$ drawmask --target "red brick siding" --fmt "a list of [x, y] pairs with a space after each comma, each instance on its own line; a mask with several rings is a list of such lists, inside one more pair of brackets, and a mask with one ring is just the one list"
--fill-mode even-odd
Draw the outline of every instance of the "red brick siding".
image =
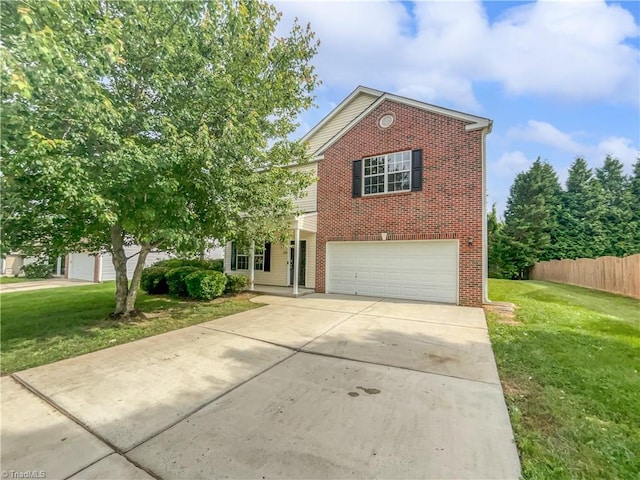
[[[396, 239], [455, 238], [459, 240], [459, 301], [461, 305], [476, 306], [482, 305], [482, 201], [482, 131], [465, 132], [465, 122], [387, 100], [371, 112], [346, 134], [324, 152], [324, 159], [318, 163], [318, 211], [316, 291], [325, 292], [326, 242], [339, 239], [349, 240], [353, 239], [362, 240], [376, 238], [383, 232]], [[357, 159], [378, 154], [415, 149], [423, 149], [423, 191], [368, 197], [352, 198], [352, 162]], [[384, 113], [394, 113], [395, 121], [391, 127], [382, 130], [378, 125], [378, 120]]]

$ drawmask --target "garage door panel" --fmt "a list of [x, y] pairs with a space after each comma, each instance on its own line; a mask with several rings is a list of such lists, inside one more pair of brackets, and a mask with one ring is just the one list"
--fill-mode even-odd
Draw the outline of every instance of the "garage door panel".
[[458, 241], [428, 241], [398, 242], [390, 241], [386, 242], [336, 242], [327, 244], [327, 292], [332, 293], [341, 293], [362, 295], [381, 296], [451, 303], [457, 303], [458, 259]]

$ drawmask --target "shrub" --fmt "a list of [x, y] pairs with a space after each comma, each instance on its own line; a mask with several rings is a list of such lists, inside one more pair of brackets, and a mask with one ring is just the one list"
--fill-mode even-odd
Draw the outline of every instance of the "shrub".
[[224, 272], [224, 260], [220, 259], [217, 259], [213, 260], [207, 260], [207, 261], [210, 265], [209, 269], [215, 271], [220, 272]]
[[187, 266], [194, 267], [204, 270], [211, 270], [223, 272], [224, 264], [223, 260], [219, 259], [215, 260], [187, 259], [170, 259], [157, 262], [152, 266], [159, 267], [165, 267], [171, 269]]
[[237, 293], [247, 287], [248, 283], [248, 278], [243, 275], [232, 275], [226, 274], [226, 282], [225, 293]]
[[46, 263], [38, 262], [25, 265], [22, 268], [26, 278], [42, 279], [47, 278], [51, 278], [53, 275], [52, 270], [52, 266]]
[[167, 267], [150, 266], [152, 267], [145, 268], [142, 273], [140, 287], [149, 294], [164, 294], [168, 293], [169, 289], [166, 278], [166, 275], [170, 268]]
[[185, 279], [188, 275], [201, 269], [191, 266], [183, 266], [168, 270], [165, 276], [168, 287], [168, 290], [170, 294], [176, 295], [184, 297], [189, 296]]
[[224, 291], [227, 279], [225, 275], [220, 272], [209, 270], [202, 270], [189, 274], [185, 279], [189, 297], [204, 300], [209, 300], [220, 296]]

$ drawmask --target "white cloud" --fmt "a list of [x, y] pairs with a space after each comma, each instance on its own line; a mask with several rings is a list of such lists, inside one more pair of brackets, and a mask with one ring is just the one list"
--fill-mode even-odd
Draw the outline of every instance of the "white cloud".
[[489, 163], [488, 169], [491, 175], [495, 175], [512, 177], [516, 174], [526, 170], [533, 162], [525, 154], [520, 151], [509, 151], [502, 154], [502, 155], [497, 161]]
[[[508, 131], [507, 138], [527, 141], [585, 157], [585, 159], [600, 163], [608, 154], [621, 161], [629, 172], [640, 154], [639, 146], [631, 139], [619, 136], [611, 136], [603, 138], [596, 144], [581, 143], [574, 137], [583, 137], [583, 132], [571, 133], [563, 132], [549, 122], [530, 120], [526, 125], [513, 128]], [[515, 152], [508, 152], [504, 155], [512, 154]]]
[[[320, 76], [327, 85], [349, 90], [360, 84], [413, 96], [432, 102], [444, 102], [465, 108], [480, 109], [472, 88], [475, 81], [497, 82], [508, 92], [516, 95], [533, 94], [583, 101], [606, 99], [610, 101], [638, 101], [640, 51], [626, 42], [638, 38], [639, 28], [628, 11], [617, 5], [608, 5], [603, 1], [557, 2], [542, 1], [509, 9], [491, 24], [482, 5], [479, 1], [449, 2], [419, 2], [414, 5], [413, 20], [400, 2], [326, 2], [282, 2], [275, 5], [285, 13], [285, 25], [297, 16], [303, 24], [309, 21], [321, 42], [319, 54], [315, 60]], [[415, 32], [409, 33], [408, 25], [415, 26]]]
[[548, 122], [533, 120], [529, 120], [526, 127], [516, 127], [509, 130], [507, 135], [512, 138], [538, 143], [576, 154], [585, 154], [585, 147], [574, 140], [570, 134], [561, 131]]
[[633, 141], [624, 137], [608, 137], [599, 142], [599, 143], [595, 149], [598, 159], [603, 159], [600, 161], [603, 161], [607, 154], [618, 159], [625, 164], [626, 169], [629, 174], [632, 170], [632, 166], [640, 156], [640, 150], [637, 145], [633, 146]]

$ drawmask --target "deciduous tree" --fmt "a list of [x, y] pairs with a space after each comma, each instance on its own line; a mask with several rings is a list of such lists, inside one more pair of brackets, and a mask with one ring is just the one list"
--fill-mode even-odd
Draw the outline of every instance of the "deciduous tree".
[[[117, 280], [115, 315], [131, 315], [134, 307], [142, 267], [151, 248], [199, 252], [207, 239], [229, 237], [248, 230], [265, 237], [284, 231], [294, 211], [292, 201], [312, 179], [285, 167], [306, 161], [306, 146], [286, 139], [295, 130], [297, 114], [310, 106], [317, 79], [310, 63], [317, 46], [309, 29], [296, 24], [286, 37], [275, 36], [280, 14], [266, 2], [250, 0], [159, 2], [128, 0], [86, 0], [81, 1], [4, 1], [2, 9], [2, 204], [3, 240], [32, 253], [47, 252], [54, 255], [69, 251], [112, 252]], [[130, 284], [127, 280], [125, 245], [136, 244], [142, 246]]]

